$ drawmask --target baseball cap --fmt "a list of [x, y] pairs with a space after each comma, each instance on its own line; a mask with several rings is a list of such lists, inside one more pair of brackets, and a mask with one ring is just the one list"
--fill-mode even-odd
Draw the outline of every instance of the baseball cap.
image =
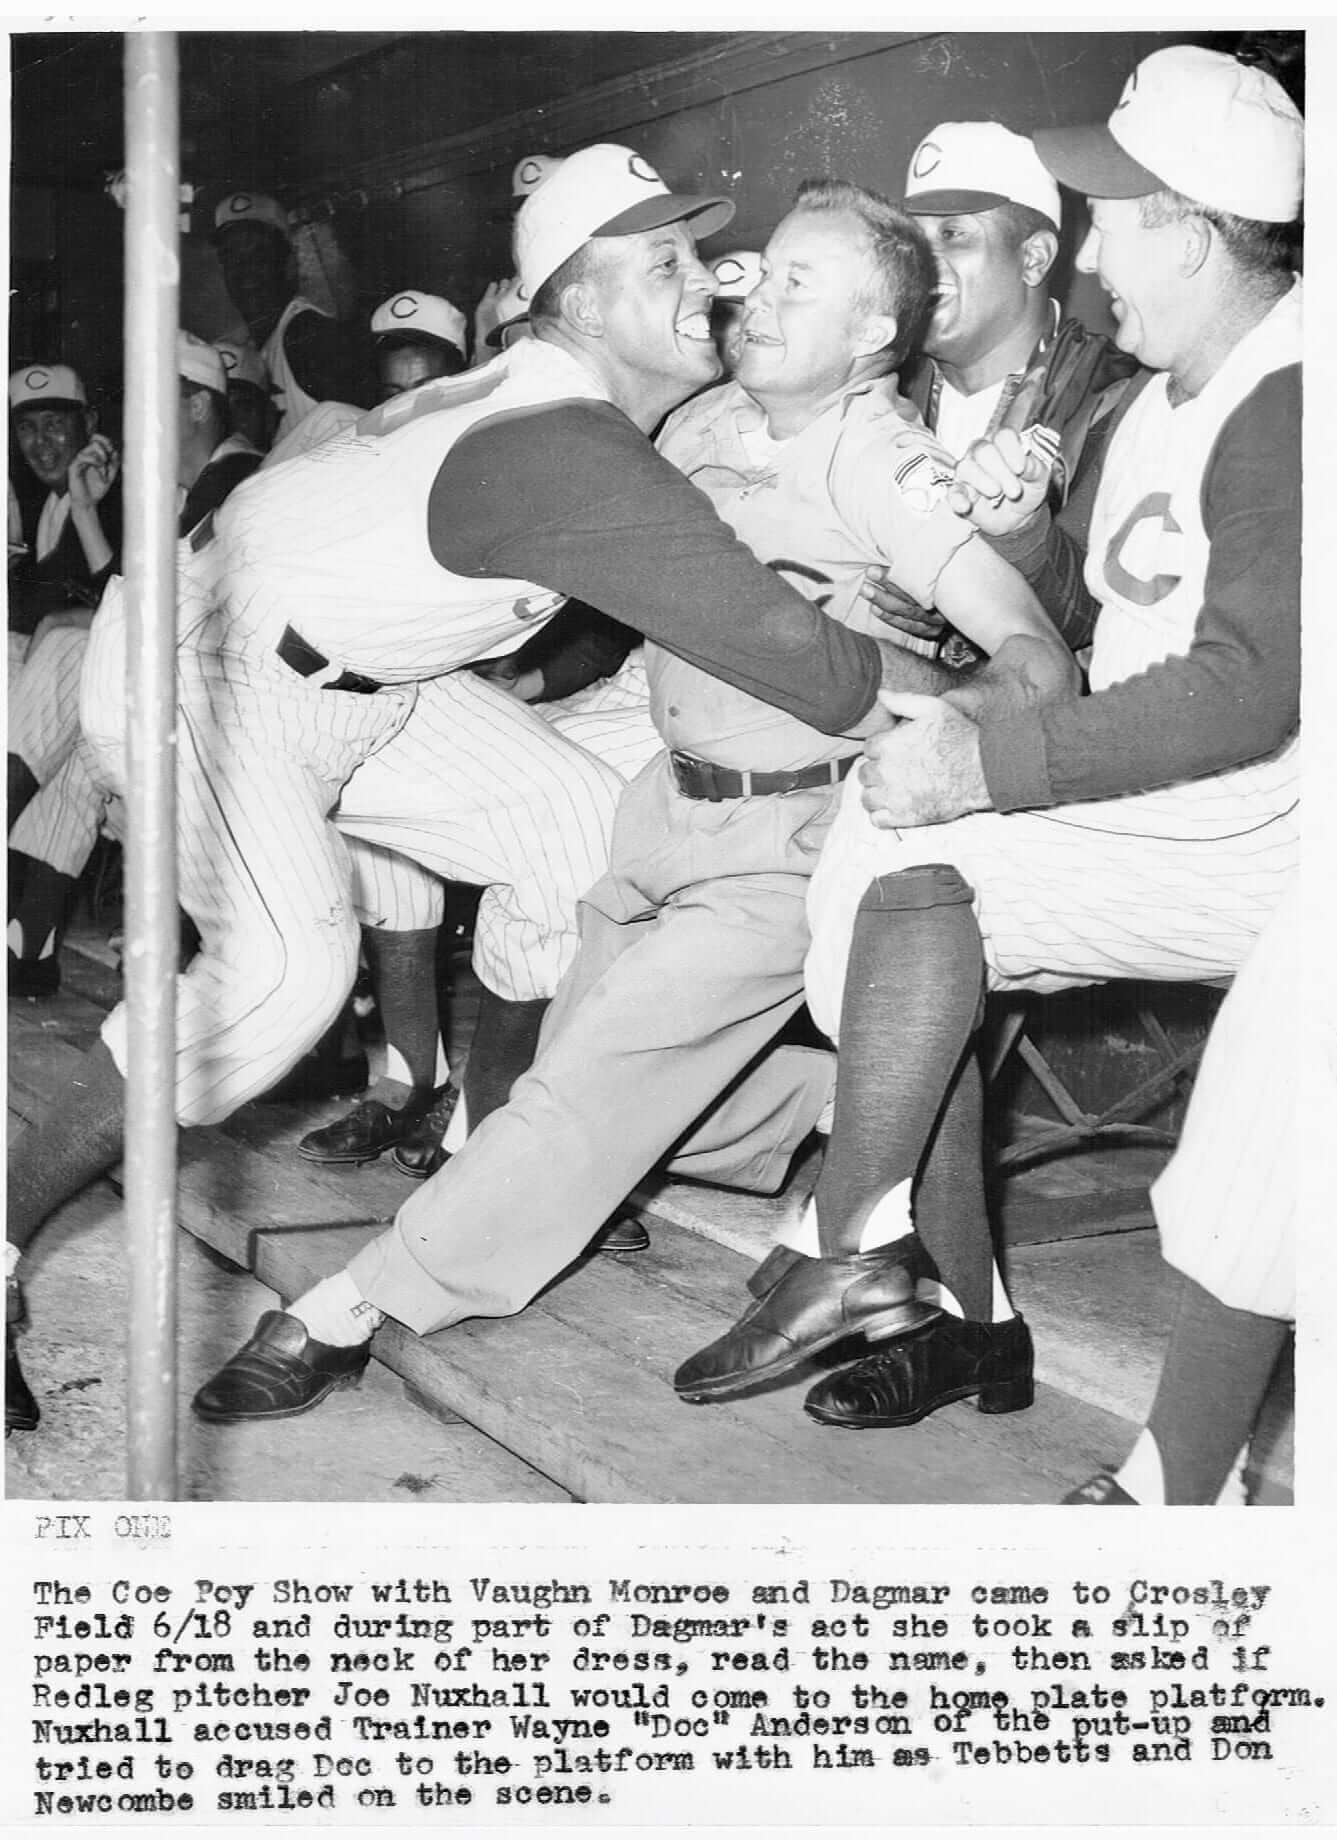
[[221, 359], [228, 384], [244, 383], [269, 394], [272, 388], [270, 376], [264, 359], [258, 350], [248, 342], [223, 339], [215, 342], [215, 347]]
[[1194, 46], [1173, 46], [1151, 54], [1131, 73], [1108, 124], [1039, 130], [1033, 138], [1039, 154], [1056, 179], [1093, 198], [1131, 198], [1169, 187], [1201, 204], [1259, 222], [1289, 223], [1299, 215], [1303, 183], [1303, 118], [1275, 78], [1228, 55]]
[[467, 330], [464, 315], [444, 298], [412, 290], [405, 290], [382, 302], [372, 314], [370, 328], [373, 336], [401, 335], [450, 345], [462, 355], [466, 355]]
[[288, 214], [275, 198], [262, 194], [240, 191], [228, 195], [221, 200], [215, 210], [215, 238], [222, 229], [240, 223], [260, 223], [290, 239]]
[[525, 156], [514, 167], [512, 177], [512, 196], [517, 199], [523, 199], [538, 189], [563, 163], [563, 158], [539, 153]]
[[1011, 202], [1038, 212], [1058, 228], [1062, 217], [1059, 190], [1029, 139], [991, 121], [940, 123], [919, 142], [909, 162], [903, 208], [915, 215], [946, 215], [983, 212]]
[[58, 409], [87, 406], [87, 396], [83, 383], [75, 371], [65, 364], [23, 366], [9, 375], [9, 406], [12, 413], [31, 406]]
[[628, 147], [602, 142], [570, 155], [522, 205], [515, 220], [514, 246], [521, 301], [527, 306], [544, 282], [591, 238], [631, 235], [676, 222], [690, 220], [697, 235], [704, 236], [722, 228], [734, 216], [734, 203], [723, 197], [672, 193], [649, 163]]
[[221, 354], [210, 343], [181, 328], [177, 334], [177, 373], [182, 378], [225, 396], [227, 385], [226, 371]]
[[738, 250], [719, 257], [709, 264], [717, 282], [717, 298], [727, 301], [742, 301], [762, 280], [761, 258], [759, 252], [748, 250]]
[[489, 347], [498, 348], [502, 346], [505, 332], [528, 319], [527, 303], [521, 299], [518, 279], [512, 278], [499, 292], [496, 303], [497, 323], [487, 335], [485, 342]]

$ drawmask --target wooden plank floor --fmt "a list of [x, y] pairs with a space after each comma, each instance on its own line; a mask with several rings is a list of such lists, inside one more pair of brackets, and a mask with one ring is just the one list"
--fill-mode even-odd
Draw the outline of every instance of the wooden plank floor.
[[[647, 1201], [654, 1241], [648, 1254], [583, 1258], [518, 1318], [473, 1322], [421, 1339], [389, 1323], [377, 1338], [376, 1354], [430, 1410], [464, 1419], [580, 1500], [633, 1502], [1051, 1502], [1131, 1444], [1136, 1416], [1118, 1392], [1102, 1399], [1090, 1372], [1100, 1361], [1058, 1363], [1029, 1413], [985, 1419], [966, 1401], [896, 1434], [843, 1436], [808, 1419], [800, 1407], [816, 1368], [731, 1403], [688, 1408], [672, 1392], [671, 1375], [684, 1356], [728, 1326], [743, 1301], [746, 1274], [771, 1241], [777, 1214], [799, 1205], [808, 1173], [778, 1202], [747, 1201], [678, 1183], [659, 1187]], [[320, 1107], [253, 1104], [218, 1129], [194, 1132], [184, 1139], [179, 1219], [190, 1233], [288, 1298], [337, 1265], [392, 1217], [407, 1188], [386, 1162], [346, 1172], [312, 1169], [292, 1154], [298, 1136], [343, 1108], [333, 1101]], [[60, 1091], [115, 992], [115, 978], [67, 949], [66, 986], [54, 1002], [10, 1004], [10, 1107], [29, 1118]], [[1017, 1257], [1060, 1254], [1076, 1248], [1027, 1245]], [[208, 1434], [225, 1440], [235, 1429], [220, 1426]], [[1131, 1232], [1127, 1250], [1151, 1236]]]

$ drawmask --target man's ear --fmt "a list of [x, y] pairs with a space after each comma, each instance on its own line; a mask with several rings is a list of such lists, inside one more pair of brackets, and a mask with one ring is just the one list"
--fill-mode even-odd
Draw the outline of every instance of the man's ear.
[[99, 421], [97, 409], [86, 407], [84, 411], [85, 432], [83, 446], [98, 432]]
[[1187, 278], [1196, 275], [1206, 261], [1215, 232], [1207, 219], [1196, 215], [1187, 215], [1178, 226], [1184, 233], [1184, 238], [1180, 263], [1181, 273]]
[[886, 313], [867, 316], [855, 346], [855, 355], [859, 357], [872, 356], [893, 344], [897, 335], [898, 323], [894, 315]]
[[1052, 230], [1042, 229], [1034, 232], [1026, 238], [1022, 245], [1022, 277], [1026, 286], [1033, 288], [1043, 285], [1056, 259], [1059, 243], [1058, 234]]
[[604, 335], [604, 316], [595, 290], [586, 281], [572, 283], [563, 289], [560, 299], [561, 317], [574, 330], [586, 337], [597, 338]]

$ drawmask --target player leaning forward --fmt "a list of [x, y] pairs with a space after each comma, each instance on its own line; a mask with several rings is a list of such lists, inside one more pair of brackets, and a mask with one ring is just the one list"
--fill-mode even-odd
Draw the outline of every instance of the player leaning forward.
[[[1273, 78], [1218, 53], [1183, 47], [1156, 52], [1135, 71], [1108, 126], [1037, 132], [1036, 145], [1057, 178], [1087, 195], [1093, 224], [1078, 260], [1110, 293], [1120, 347], [1159, 372], [1128, 413], [1107, 451], [1091, 526], [1085, 582], [1096, 599], [1090, 697], [968, 723], [946, 703], [891, 697], [902, 723], [870, 743], [863, 790], [852, 781], [811, 888], [810, 1002], [823, 1027], [840, 1034], [840, 1072], [832, 1144], [811, 1209], [784, 1258], [751, 1285], [757, 1300], [728, 1333], [685, 1364], [675, 1383], [688, 1399], [725, 1397], [870, 1324], [861, 1296], [863, 1262], [897, 1244], [914, 1256], [914, 1228], [938, 1267], [944, 1316], [816, 1383], [806, 1408], [823, 1422], [856, 1427], [909, 1424], [949, 1400], [974, 1393], [983, 1411], [1006, 1412], [1031, 1402], [1031, 1339], [995, 1281], [981, 1179], [979, 1077], [971, 1050], [983, 989], [1048, 989], [1118, 977], [1201, 979], [1236, 972], [1296, 871], [1298, 848], [1301, 293], [1289, 257], [1302, 186], [1302, 120]], [[961, 469], [987, 499], [1011, 502], [1019, 519], [1041, 503], [1041, 471], [1001, 435]], [[1195, 1229], [1204, 1248], [1215, 1230], [1206, 1207]]]
[[[720, 370], [707, 319], [714, 280], [696, 257], [694, 238], [728, 222], [728, 201], [673, 195], [636, 154], [603, 145], [573, 157], [521, 210], [516, 243], [535, 333], [483, 371], [426, 385], [370, 413], [345, 436], [249, 481], [181, 553], [178, 676], [180, 894], [201, 932], [202, 950], [178, 982], [177, 1115], [182, 1124], [211, 1124], [266, 1088], [322, 1034], [352, 984], [358, 937], [345, 847], [329, 818], [337, 799], [380, 814], [391, 846], [397, 819], [418, 828], [449, 786], [486, 823], [489, 802], [474, 759], [452, 742], [454, 697], [494, 698], [503, 711], [522, 707], [458, 667], [512, 650], [570, 594], [596, 605], [728, 680], [832, 734], [878, 727], [883, 654], [875, 641], [831, 621], [739, 544], [703, 496], [651, 448], [645, 433]], [[124, 1127], [125, 1016], [117, 1008], [58, 1109], [18, 1140], [9, 1162], [9, 1271], [48, 1213], [118, 1158]], [[124, 725], [116, 670], [89, 659], [83, 720], [117, 782]], [[898, 683], [923, 684], [924, 662], [886, 648]], [[384, 557], [397, 557], [394, 602], [384, 602]], [[573, 801], [571, 848], [582, 844], [579, 801]], [[105, 608], [98, 643], [116, 649]], [[563, 850], [561, 834], [539, 839], [537, 849]]]
[[[424, 1333], [471, 1316], [513, 1314], [560, 1271], [651, 1164], [673, 1148], [674, 1167], [731, 1186], [773, 1190], [822, 1107], [831, 1078], [828, 1055], [770, 1044], [802, 1000], [806, 882], [857, 743], [825, 735], [652, 642], [645, 662], [656, 722], [668, 746], [621, 796], [608, 870], [582, 902], [580, 950], [547, 1015], [535, 1065], [383, 1236], [285, 1313], [266, 1316], [252, 1342], [197, 1396], [196, 1408], [210, 1419], [281, 1415], [310, 1405], [365, 1364], [374, 1306]], [[807, 184], [767, 245], [766, 278], [749, 297], [736, 382], [697, 398], [670, 421], [661, 446], [761, 559], [805, 582], [833, 622], [868, 616], [858, 593], [869, 560], [888, 559], [903, 586], [948, 611], [988, 649], [1032, 646], [1057, 680], [1066, 683], [1072, 661], [1026, 587], [945, 503], [952, 464], [896, 392], [894, 369], [931, 297], [934, 273], [926, 245], [909, 220], [872, 194], [832, 181]], [[897, 1266], [892, 1307], [919, 1312]], [[920, 682], [953, 681], [941, 666], [914, 661]]]

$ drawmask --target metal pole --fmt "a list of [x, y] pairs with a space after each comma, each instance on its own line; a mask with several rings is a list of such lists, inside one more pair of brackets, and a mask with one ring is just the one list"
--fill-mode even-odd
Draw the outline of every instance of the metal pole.
[[125, 358], [125, 565], [127, 606], [128, 840], [126, 855], [125, 973], [128, 1020], [125, 1193], [130, 1272], [127, 1497], [136, 1500], [176, 1500], [176, 1251], [175, 996], [178, 944], [176, 893], [174, 688], [178, 399], [175, 349], [179, 288], [178, 58], [175, 33], [133, 31], [125, 36], [125, 128], [127, 172]]

